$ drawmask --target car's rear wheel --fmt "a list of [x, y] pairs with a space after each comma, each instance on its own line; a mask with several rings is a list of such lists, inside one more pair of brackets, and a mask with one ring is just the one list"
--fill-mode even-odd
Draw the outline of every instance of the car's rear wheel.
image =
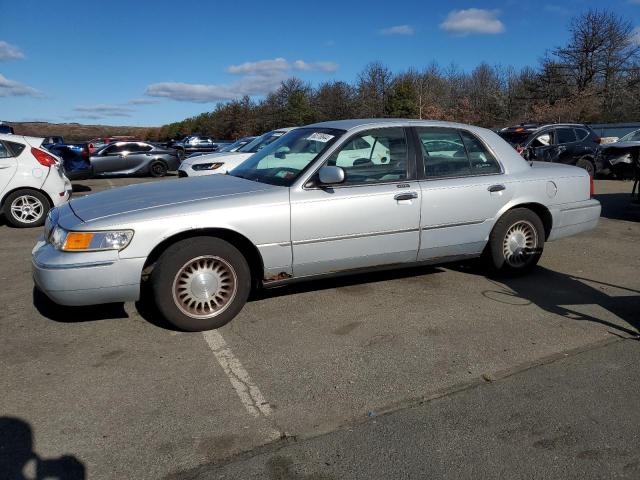
[[4, 214], [9, 223], [14, 226], [20, 228], [37, 227], [43, 225], [46, 219], [46, 216], [51, 207], [49, 200], [44, 194], [36, 190], [22, 189], [12, 193], [5, 199], [4, 206]]
[[544, 247], [545, 233], [543, 223], [536, 213], [526, 208], [516, 208], [505, 213], [497, 222], [489, 238], [489, 243], [485, 255], [489, 268], [498, 273], [510, 275], [516, 275], [528, 272], [538, 263]]
[[251, 289], [251, 273], [245, 257], [232, 245], [222, 239], [209, 237], [197, 237], [178, 242], [167, 249], [158, 260], [151, 277], [151, 282], [155, 301], [160, 311], [170, 323], [181, 330], [192, 331], [201, 331], [219, 328], [233, 319], [241, 310], [245, 304]]
[[168, 170], [166, 163], [160, 160], [159, 160], [152, 162], [149, 168], [150, 173], [152, 177], [162, 177], [166, 175]]
[[577, 161], [576, 166], [584, 169], [588, 172], [591, 177], [595, 177], [596, 169], [595, 164], [590, 158], [586, 158], [585, 157], [581, 158]]

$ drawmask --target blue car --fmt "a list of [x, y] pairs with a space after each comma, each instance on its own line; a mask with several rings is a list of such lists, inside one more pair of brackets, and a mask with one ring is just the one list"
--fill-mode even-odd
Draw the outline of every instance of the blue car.
[[82, 180], [90, 178], [93, 173], [90, 161], [90, 153], [88, 144], [66, 144], [62, 137], [46, 137], [42, 145], [45, 148], [62, 159], [65, 173], [70, 180]]

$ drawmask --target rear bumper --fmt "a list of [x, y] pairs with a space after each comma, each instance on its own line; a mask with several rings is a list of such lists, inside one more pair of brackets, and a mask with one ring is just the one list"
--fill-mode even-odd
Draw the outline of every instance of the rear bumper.
[[145, 258], [120, 259], [115, 251], [110, 259], [102, 252], [98, 255], [89, 253], [81, 254], [60, 252], [40, 239], [34, 248], [32, 254], [32, 270], [34, 282], [38, 288], [56, 303], [69, 306], [90, 305], [138, 300], [140, 293], [140, 279]]
[[553, 225], [548, 241], [559, 239], [594, 229], [597, 225], [601, 211], [601, 204], [596, 200], [593, 199], [585, 201], [556, 206], [550, 210], [553, 218]]
[[65, 170], [65, 174], [69, 180], [85, 180], [90, 179], [93, 175], [93, 169], [90, 167], [85, 169]]

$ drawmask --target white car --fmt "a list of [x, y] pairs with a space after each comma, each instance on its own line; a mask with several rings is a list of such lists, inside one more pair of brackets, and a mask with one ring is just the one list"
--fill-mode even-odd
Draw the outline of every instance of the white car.
[[296, 127], [290, 127], [271, 131], [255, 139], [235, 152], [223, 153], [214, 153], [188, 158], [183, 161], [178, 170], [178, 177], [189, 177], [216, 174], [224, 174], [231, 170], [260, 150], [271, 143], [277, 140]]
[[9, 223], [16, 227], [34, 227], [43, 225], [50, 209], [68, 201], [72, 191], [72, 185], [64, 173], [61, 159], [42, 148], [43, 138], [28, 137], [8, 134], [0, 134], [0, 209]]

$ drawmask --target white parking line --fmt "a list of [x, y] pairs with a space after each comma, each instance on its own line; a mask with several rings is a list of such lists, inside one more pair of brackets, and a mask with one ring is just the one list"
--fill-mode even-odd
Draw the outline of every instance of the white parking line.
[[252, 381], [248, 373], [233, 353], [220, 333], [215, 330], [203, 332], [204, 338], [236, 391], [242, 403], [250, 414], [257, 418], [261, 414], [267, 417], [271, 415], [271, 409], [269, 404], [265, 400], [259, 389]]

